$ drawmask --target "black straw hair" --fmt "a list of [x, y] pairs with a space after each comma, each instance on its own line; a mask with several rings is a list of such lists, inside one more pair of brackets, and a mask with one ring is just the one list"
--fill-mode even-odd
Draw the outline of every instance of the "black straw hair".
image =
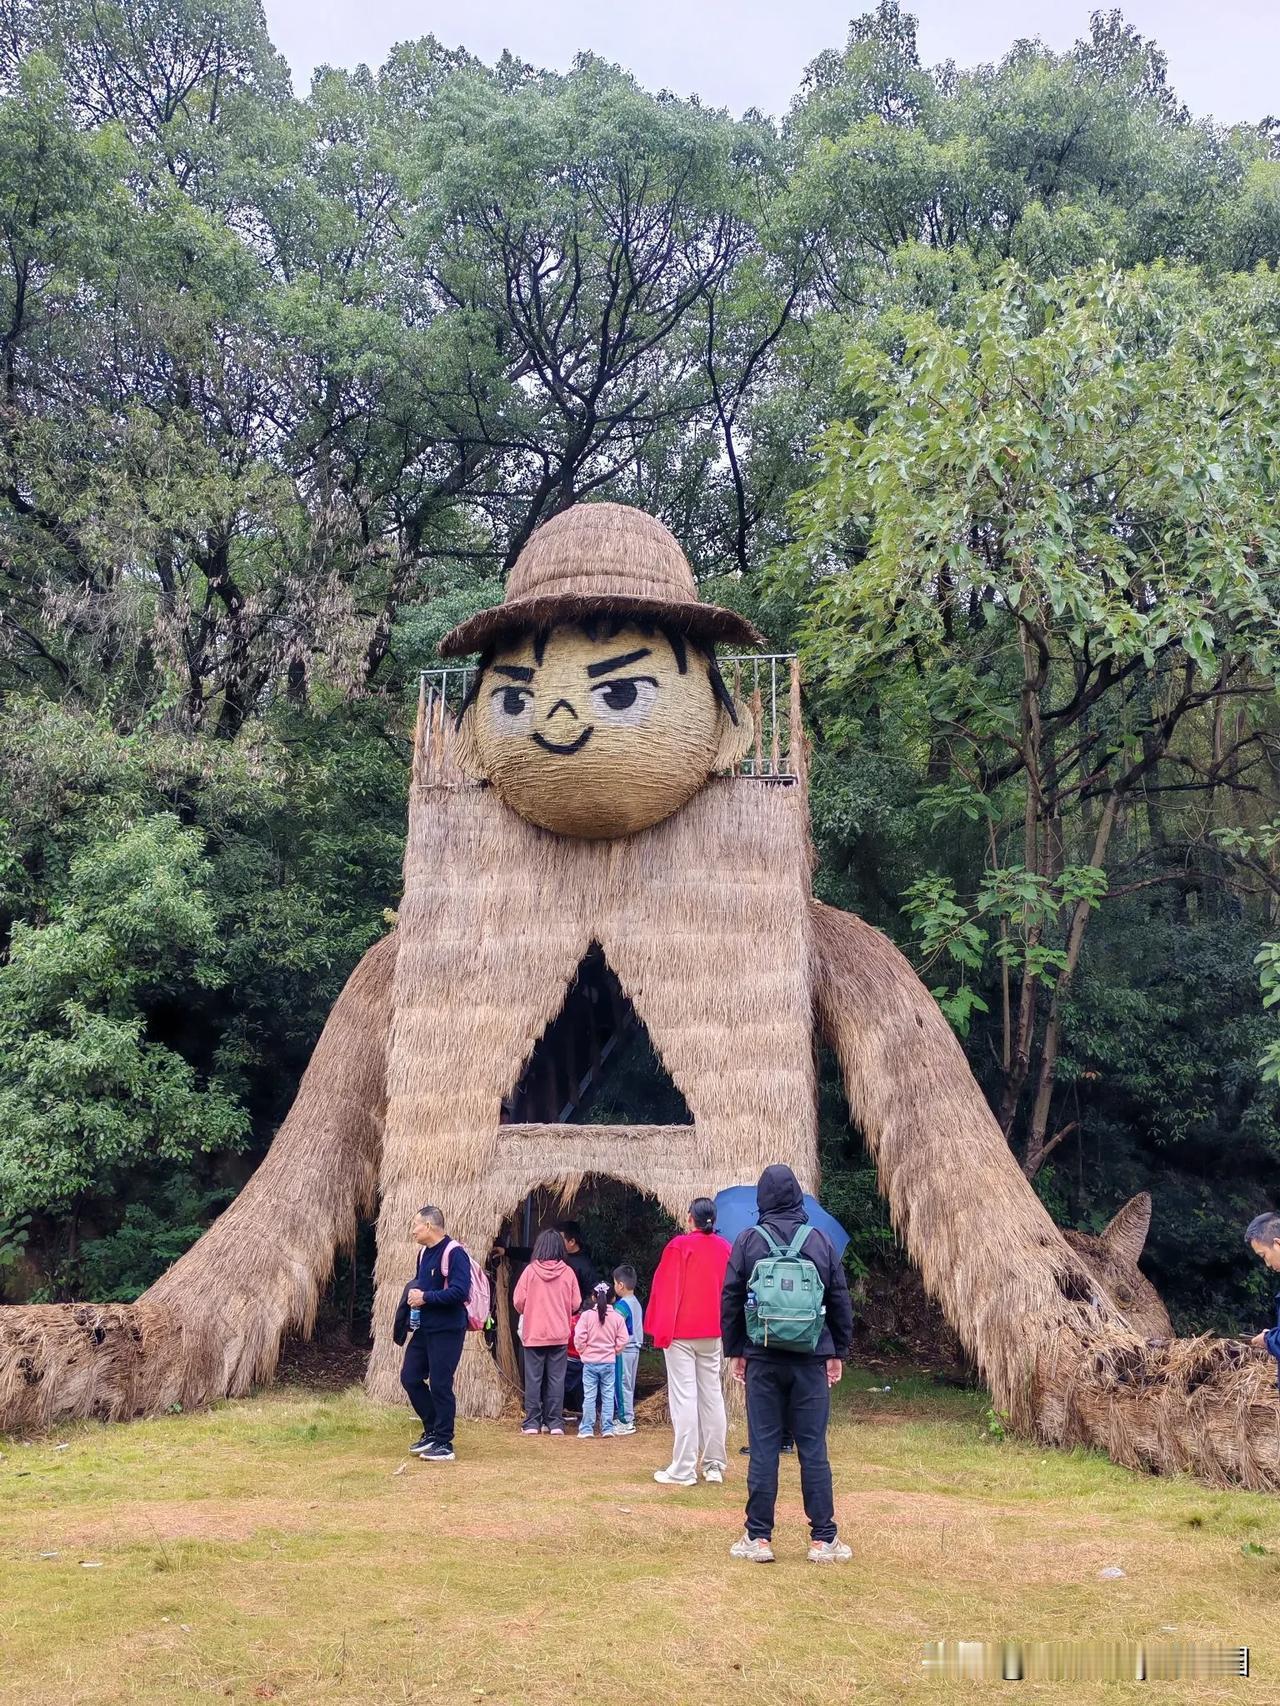
[[713, 647], [700, 641], [699, 648], [707, 665], [709, 677], [714, 695], [731, 720], [732, 724], [736, 727], [739, 721], [735, 702], [723, 678]]
[[[599, 642], [614, 637], [625, 628], [635, 628], [647, 637], [660, 634], [666, 639], [673, 653], [680, 675], [686, 674], [688, 664], [687, 637], [675, 626], [659, 621], [603, 615], [582, 618], [577, 625], [592, 641]], [[698, 638], [692, 642], [705, 662], [714, 697], [736, 727], [739, 721], [736, 705], [722, 675], [713, 645]], [[459, 727], [464, 716], [477, 699], [484, 674], [491, 664], [496, 648], [492, 645], [482, 653], [455, 720], [455, 728]], [[532, 632], [536, 665], [542, 664], [550, 630], [542, 626]], [[529, 636], [529, 630], [511, 632], [504, 636], [504, 644], [513, 644]]]
[[567, 1252], [560, 1231], [549, 1229], [540, 1233], [535, 1241], [532, 1251], [532, 1259], [538, 1261], [564, 1261]]
[[464, 716], [477, 699], [485, 672], [492, 660], [494, 648], [490, 647], [481, 655], [456, 716], [454, 725], [455, 731], [460, 727]]

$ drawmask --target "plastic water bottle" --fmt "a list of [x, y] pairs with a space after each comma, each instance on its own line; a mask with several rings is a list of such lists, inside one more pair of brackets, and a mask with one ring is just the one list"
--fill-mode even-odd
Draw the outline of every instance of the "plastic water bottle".
[[410, 1332], [415, 1332], [420, 1329], [422, 1320], [422, 1311], [420, 1307], [411, 1307], [408, 1320], [409, 1328]]

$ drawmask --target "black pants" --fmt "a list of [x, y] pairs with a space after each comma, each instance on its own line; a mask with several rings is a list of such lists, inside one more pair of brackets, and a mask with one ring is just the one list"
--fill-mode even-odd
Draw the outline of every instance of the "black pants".
[[751, 1450], [747, 1478], [746, 1532], [750, 1538], [772, 1538], [777, 1492], [779, 1456], [784, 1433], [793, 1436], [799, 1462], [803, 1501], [813, 1540], [825, 1541], [836, 1537], [832, 1482], [826, 1438], [830, 1407], [830, 1393], [824, 1360], [798, 1356], [787, 1361], [748, 1357], [746, 1368], [746, 1405]]
[[420, 1328], [410, 1336], [405, 1348], [400, 1380], [422, 1424], [424, 1434], [432, 1443], [453, 1447], [456, 1410], [453, 1382], [465, 1339], [465, 1331], [428, 1332]]
[[566, 1370], [563, 1394], [563, 1408], [580, 1416], [584, 1403], [582, 1365], [580, 1359], [566, 1357]]
[[562, 1345], [525, 1346], [523, 1350], [525, 1407], [524, 1426], [529, 1427], [545, 1426], [549, 1429], [563, 1428], [564, 1395], [567, 1348]]

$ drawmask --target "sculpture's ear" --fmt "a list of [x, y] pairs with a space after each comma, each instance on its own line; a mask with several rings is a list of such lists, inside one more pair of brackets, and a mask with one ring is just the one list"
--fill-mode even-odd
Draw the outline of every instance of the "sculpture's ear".
[[1136, 1266], [1145, 1244], [1149, 1230], [1152, 1211], [1152, 1199], [1149, 1192], [1143, 1191], [1131, 1198], [1115, 1215], [1098, 1236], [1099, 1243], [1115, 1256]]
[[751, 749], [754, 737], [754, 728], [752, 715], [748, 707], [740, 700], [735, 700], [736, 725], [722, 706], [719, 713], [720, 733], [720, 743], [713, 765], [715, 772], [732, 770], [743, 761]]
[[464, 712], [459, 723], [451, 734], [449, 752], [455, 767], [468, 781], [483, 781], [487, 779], [483, 765], [476, 735], [477, 702], [473, 701]]

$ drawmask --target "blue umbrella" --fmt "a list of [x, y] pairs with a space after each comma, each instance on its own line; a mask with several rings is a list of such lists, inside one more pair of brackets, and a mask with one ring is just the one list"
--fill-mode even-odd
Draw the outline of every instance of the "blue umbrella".
[[[742, 1231], [759, 1223], [755, 1185], [740, 1185], [721, 1190], [714, 1198], [717, 1216], [716, 1231], [732, 1243]], [[851, 1236], [838, 1221], [820, 1205], [812, 1195], [806, 1194], [802, 1197], [804, 1214], [810, 1224], [824, 1232], [830, 1240], [838, 1258], [843, 1256]]]

